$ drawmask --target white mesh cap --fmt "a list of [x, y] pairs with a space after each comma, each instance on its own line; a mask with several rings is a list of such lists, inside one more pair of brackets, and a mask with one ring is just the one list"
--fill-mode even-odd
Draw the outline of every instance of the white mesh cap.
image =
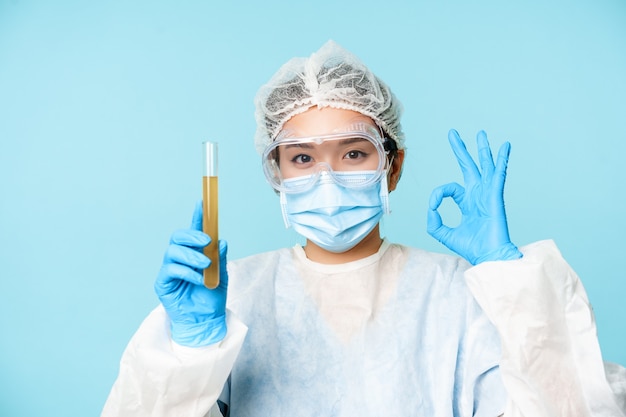
[[331, 107], [352, 110], [372, 118], [380, 127], [387, 136], [395, 141], [399, 149], [404, 149], [404, 135], [402, 131], [400, 120], [403, 109], [401, 104], [386, 84], [373, 74], [357, 57], [334, 42], [330, 40], [308, 58], [294, 58], [285, 63], [269, 81], [259, 89], [255, 99], [255, 115], [257, 126], [255, 137], [255, 147], [261, 155], [265, 148], [276, 138], [283, 126], [290, 118], [315, 106], [321, 107]]

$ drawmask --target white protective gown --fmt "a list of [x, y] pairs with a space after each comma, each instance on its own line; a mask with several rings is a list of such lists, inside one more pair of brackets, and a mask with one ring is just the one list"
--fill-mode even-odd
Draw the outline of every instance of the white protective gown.
[[[606, 378], [590, 308], [581, 283], [550, 241], [540, 242], [521, 249], [525, 256], [521, 260], [485, 263], [473, 268], [460, 258], [384, 242], [377, 255], [342, 265], [321, 265], [308, 260], [299, 246], [258, 255], [229, 263], [228, 335], [222, 342], [202, 349], [184, 348], [170, 341], [167, 314], [159, 307], [146, 319], [127, 347], [120, 365], [120, 373], [101, 416], [191, 416], [219, 415], [217, 400], [226, 404], [232, 417], [269, 415], [274, 416], [498, 416], [504, 412], [507, 417], [564, 416], [624, 416]], [[612, 374], [620, 375], [622, 368], [612, 368]]]

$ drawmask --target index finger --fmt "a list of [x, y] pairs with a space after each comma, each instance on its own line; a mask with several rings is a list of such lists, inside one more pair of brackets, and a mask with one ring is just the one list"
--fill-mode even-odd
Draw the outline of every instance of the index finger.
[[469, 153], [463, 141], [456, 130], [450, 129], [448, 135], [448, 139], [452, 149], [456, 157], [466, 183], [474, 182], [480, 179], [480, 173], [473, 159]]

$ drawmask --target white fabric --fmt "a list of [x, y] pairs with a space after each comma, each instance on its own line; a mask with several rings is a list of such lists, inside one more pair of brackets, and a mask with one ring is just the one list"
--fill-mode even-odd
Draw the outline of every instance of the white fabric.
[[[619, 409], [626, 405], [626, 368], [613, 364], [602, 364], [592, 314], [581, 283], [551, 242], [542, 242], [522, 248], [522, 260], [485, 263], [472, 268], [461, 259], [385, 243], [377, 255], [344, 265], [322, 265], [309, 261], [300, 247], [258, 255], [229, 264], [230, 284], [227, 338], [219, 344], [197, 350], [176, 345], [169, 338], [169, 321], [161, 307], [152, 312], [130, 342], [120, 363], [120, 373], [101, 416], [221, 416], [215, 399], [230, 402], [231, 417], [290, 415], [377, 416], [381, 415], [468, 416], [498, 416], [506, 408], [505, 417], [580, 416], [623, 416]], [[487, 315], [494, 321], [503, 338], [503, 358], [499, 358], [499, 338]], [[246, 337], [246, 327], [233, 318], [233, 311], [250, 327]], [[487, 314], [474, 302], [470, 289]]]
[[619, 408], [607, 381], [597, 337], [593, 314], [583, 286], [575, 272], [569, 267], [552, 241], [543, 241], [521, 248], [524, 255], [520, 260], [504, 262], [487, 262], [470, 269], [466, 275], [469, 287], [477, 300], [501, 334], [503, 354], [500, 364], [503, 379], [510, 396], [505, 413], [505, 417], [550, 417], [557, 416], [580, 417], [594, 416], [619, 417], [625, 415]]
[[604, 366], [607, 380], [615, 396], [615, 399], [619, 409], [626, 414], [626, 368], [618, 364], [605, 361]]
[[[147, 317], [131, 340], [124, 353], [120, 365], [119, 375], [110, 393], [101, 415], [103, 417], [170, 417], [174, 416], [201, 417], [215, 404], [241, 346], [247, 330], [245, 326], [236, 320], [229, 313], [227, 318], [228, 333], [225, 339], [217, 344], [202, 348], [190, 348], [178, 345], [171, 340], [169, 332], [169, 320], [163, 308], [159, 306]], [[215, 407], [210, 415], [217, 416]]]
[[230, 403], [231, 416], [242, 417], [263, 415], [318, 416], [471, 416], [493, 417], [502, 413], [506, 396], [497, 368], [499, 341], [495, 330], [475, 302], [465, 285], [463, 273], [470, 265], [458, 258], [385, 243], [379, 252], [367, 258], [341, 265], [321, 265], [306, 259], [300, 246], [259, 255], [229, 264], [230, 284], [229, 307], [250, 329], [231, 374], [229, 395], [223, 395], [222, 400]]

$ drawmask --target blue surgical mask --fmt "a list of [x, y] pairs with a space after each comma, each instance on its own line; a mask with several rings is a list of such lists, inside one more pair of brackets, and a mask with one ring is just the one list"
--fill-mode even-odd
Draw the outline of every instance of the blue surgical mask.
[[[387, 182], [385, 176], [381, 180], [360, 188], [348, 187], [336, 183], [332, 176], [322, 173], [317, 184], [305, 191], [297, 193], [281, 192], [281, 206], [286, 226], [293, 227], [295, 231], [322, 248], [331, 252], [339, 253], [344, 252], [354, 247], [373, 230], [383, 215], [389, 213]], [[338, 174], [343, 177], [342, 183], [350, 183], [353, 179], [359, 182], [364, 176], [377, 175], [375, 171], [359, 171], [335, 173], [335, 178]], [[285, 188], [298, 187], [300, 182], [309, 180], [307, 178], [299, 177], [293, 179], [285, 180]]]

